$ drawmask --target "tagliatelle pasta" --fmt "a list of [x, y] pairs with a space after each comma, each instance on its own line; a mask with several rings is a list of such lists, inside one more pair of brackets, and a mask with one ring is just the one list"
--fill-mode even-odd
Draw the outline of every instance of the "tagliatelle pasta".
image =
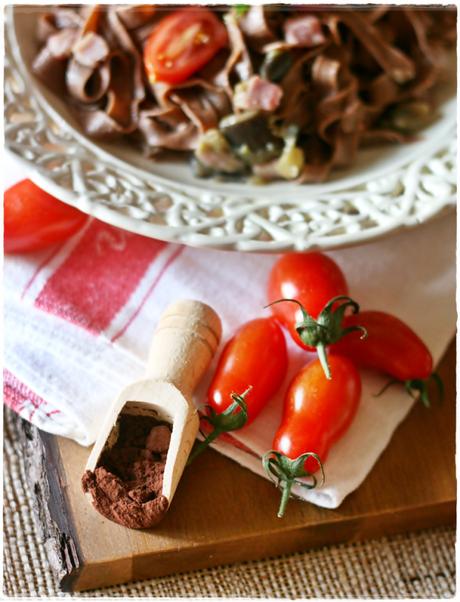
[[456, 39], [456, 8], [443, 8], [372, 6], [368, 7], [302, 6], [255, 6], [213, 7], [213, 11], [227, 30], [227, 43], [201, 68], [179, 84], [149, 77], [143, 64], [147, 39], [164, 23], [165, 18], [185, 7], [163, 6], [96, 5], [92, 6], [57, 6], [39, 17], [36, 35], [41, 46], [32, 67], [39, 78], [54, 90], [67, 96], [87, 135], [97, 138], [131, 137], [153, 158], [168, 151], [188, 152], [198, 176], [255, 177], [260, 180], [289, 179], [305, 182], [324, 180], [333, 168], [352, 165], [359, 147], [374, 143], [407, 141], [435, 115], [434, 91], [446, 65], [446, 58]]

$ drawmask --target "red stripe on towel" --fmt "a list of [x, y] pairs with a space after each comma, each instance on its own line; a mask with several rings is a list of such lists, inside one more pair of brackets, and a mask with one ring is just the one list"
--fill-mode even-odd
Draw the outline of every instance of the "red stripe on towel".
[[[42, 406], [48, 405], [47, 402], [32, 391], [24, 384], [17, 379], [12, 373], [5, 369], [3, 373], [4, 379], [3, 389], [4, 393], [4, 401], [7, 406], [17, 413], [21, 413], [25, 408], [30, 407], [30, 412], [29, 419], [31, 419], [36, 410]], [[60, 413], [60, 411], [55, 409], [47, 412], [47, 416], [53, 414]]]
[[118, 312], [126, 303], [144, 275], [149, 265], [164, 248], [166, 243], [136, 235], [100, 222], [96, 220], [88, 229], [70, 255], [49, 279], [35, 301], [37, 307], [74, 323], [94, 333], [98, 333], [106, 328]]
[[178, 257], [182, 253], [185, 248], [181, 246], [176, 249], [173, 253], [167, 260], [164, 265], [161, 269], [152, 283], [138, 306], [135, 311], [123, 327], [112, 337], [111, 341], [113, 342], [123, 335], [135, 319], [141, 310], [148, 298], [156, 288], [163, 276], [170, 266]]

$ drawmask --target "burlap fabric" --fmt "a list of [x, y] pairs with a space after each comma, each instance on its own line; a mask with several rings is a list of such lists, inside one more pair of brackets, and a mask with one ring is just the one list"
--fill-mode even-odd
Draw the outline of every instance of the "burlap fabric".
[[[116, 597], [228, 597], [273, 598], [452, 598], [455, 593], [455, 531], [451, 527], [344, 545], [331, 546], [309, 552], [195, 572], [183, 575], [171, 576], [78, 594], [91, 597], [111, 596]], [[32, 516], [31, 498], [25, 485], [24, 467], [19, 450], [14, 422], [8, 410], [5, 416], [4, 443], [4, 596], [69, 596], [60, 592], [48, 565], [44, 549], [38, 540], [38, 534]]]

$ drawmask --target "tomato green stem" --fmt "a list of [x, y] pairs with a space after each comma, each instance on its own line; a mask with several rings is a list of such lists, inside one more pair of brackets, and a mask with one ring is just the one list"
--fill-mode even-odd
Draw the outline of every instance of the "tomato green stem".
[[426, 379], [408, 379], [404, 381], [393, 379], [389, 380], [379, 392], [374, 396], [379, 398], [387, 389], [395, 384], [401, 384], [413, 399], [419, 399], [423, 405], [427, 408], [431, 407], [431, 401], [428, 389], [428, 385], [431, 380], [434, 381], [438, 389], [438, 399], [442, 402], [444, 398], [444, 384], [439, 374], [434, 372]]
[[187, 461], [187, 465], [191, 464], [194, 459], [198, 456], [224, 431], [220, 429], [215, 428], [212, 432], [208, 434], [204, 440], [196, 443]]
[[327, 379], [331, 381], [331, 373], [327, 357], [326, 348], [324, 344], [321, 343], [316, 347], [319, 359], [322, 367]]
[[188, 459], [187, 466], [211, 444], [217, 437], [223, 433], [228, 432], [242, 428], [246, 423], [248, 418], [247, 407], [245, 400], [246, 397], [252, 389], [251, 385], [241, 394], [232, 393], [230, 398], [234, 401], [222, 413], [217, 414], [212, 406], [205, 406], [209, 414], [203, 417], [213, 426], [213, 430], [206, 436], [204, 440], [196, 443]]
[[285, 480], [282, 489], [282, 494], [279, 508], [277, 516], [278, 518], [282, 518], [284, 516], [285, 512], [291, 493], [292, 486], [294, 481], [292, 480]]
[[[277, 516], [281, 518], [283, 517], [290, 497], [292, 488], [294, 484], [307, 489], [312, 489], [316, 487], [318, 483], [316, 476], [305, 469], [305, 463], [308, 458], [313, 457], [318, 463], [322, 475], [321, 485], [324, 481], [324, 472], [322, 463], [318, 455], [313, 452], [307, 452], [294, 459], [288, 457], [282, 453], [275, 450], [269, 450], [262, 458], [262, 465], [267, 475], [278, 487], [282, 489], [282, 494]], [[311, 477], [311, 482], [299, 481], [303, 477]]]
[[354, 331], [361, 331], [361, 338], [367, 337], [367, 331], [363, 326], [357, 325], [344, 328], [342, 324], [347, 308], [351, 308], [351, 311], [355, 314], [359, 312], [359, 305], [354, 300], [347, 296], [343, 295], [330, 299], [323, 307], [316, 320], [309, 314], [305, 308], [298, 300], [294, 299], [285, 298], [274, 301], [265, 307], [284, 302], [290, 302], [298, 305], [302, 314], [302, 319], [295, 324], [295, 329], [300, 339], [305, 346], [310, 347], [316, 347], [321, 364], [328, 380], [332, 378], [326, 352], [326, 347], [337, 342], [344, 336]]

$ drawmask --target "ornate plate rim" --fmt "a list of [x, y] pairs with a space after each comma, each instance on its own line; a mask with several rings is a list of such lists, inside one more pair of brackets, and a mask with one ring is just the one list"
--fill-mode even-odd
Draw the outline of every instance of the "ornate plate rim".
[[[292, 199], [288, 204], [287, 214], [292, 220], [280, 224], [272, 217], [283, 213], [283, 205], [270, 199], [264, 201], [241, 198], [232, 193], [202, 191], [187, 185], [189, 192], [177, 190], [177, 183], [160, 181], [156, 178], [146, 178], [142, 170], [126, 163], [93, 144], [82, 144], [81, 134], [63, 123], [64, 118], [47, 109], [46, 103], [34, 86], [26, 83], [12, 32], [12, 7], [8, 8], [6, 24], [10, 24], [5, 56], [5, 144], [7, 149], [31, 171], [30, 176], [41, 187], [66, 202], [105, 222], [142, 235], [193, 246], [257, 252], [274, 252], [320, 248], [324, 250], [361, 244], [404, 229], [416, 226], [455, 206], [455, 173], [456, 145], [454, 124], [447, 128], [448, 140], [440, 139], [431, 147], [429, 155], [415, 159], [372, 180], [340, 190], [313, 195], [306, 199]], [[43, 138], [44, 133], [39, 122], [45, 122], [49, 145], [57, 142], [64, 147], [60, 157], [72, 157], [72, 169], [80, 172], [76, 187], [73, 177], [66, 182], [53, 176], [53, 170], [46, 166], [46, 152], [27, 153], [27, 148], [17, 142], [18, 127], [8, 119], [12, 103], [25, 104], [32, 115], [32, 130], [35, 126]], [[106, 193], [96, 194], [93, 183], [86, 181], [88, 164], [95, 164], [113, 185], [106, 187]], [[109, 202], [117, 189], [117, 176], [129, 183], [123, 194], [135, 191], [138, 206]], [[384, 213], [377, 207], [391, 204]], [[16, 79], [16, 85], [8, 86], [11, 78]], [[60, 127], [63, 131], [60, 136], [56, 132]], [[344, 208], [340, 213], [340, 202]]]

